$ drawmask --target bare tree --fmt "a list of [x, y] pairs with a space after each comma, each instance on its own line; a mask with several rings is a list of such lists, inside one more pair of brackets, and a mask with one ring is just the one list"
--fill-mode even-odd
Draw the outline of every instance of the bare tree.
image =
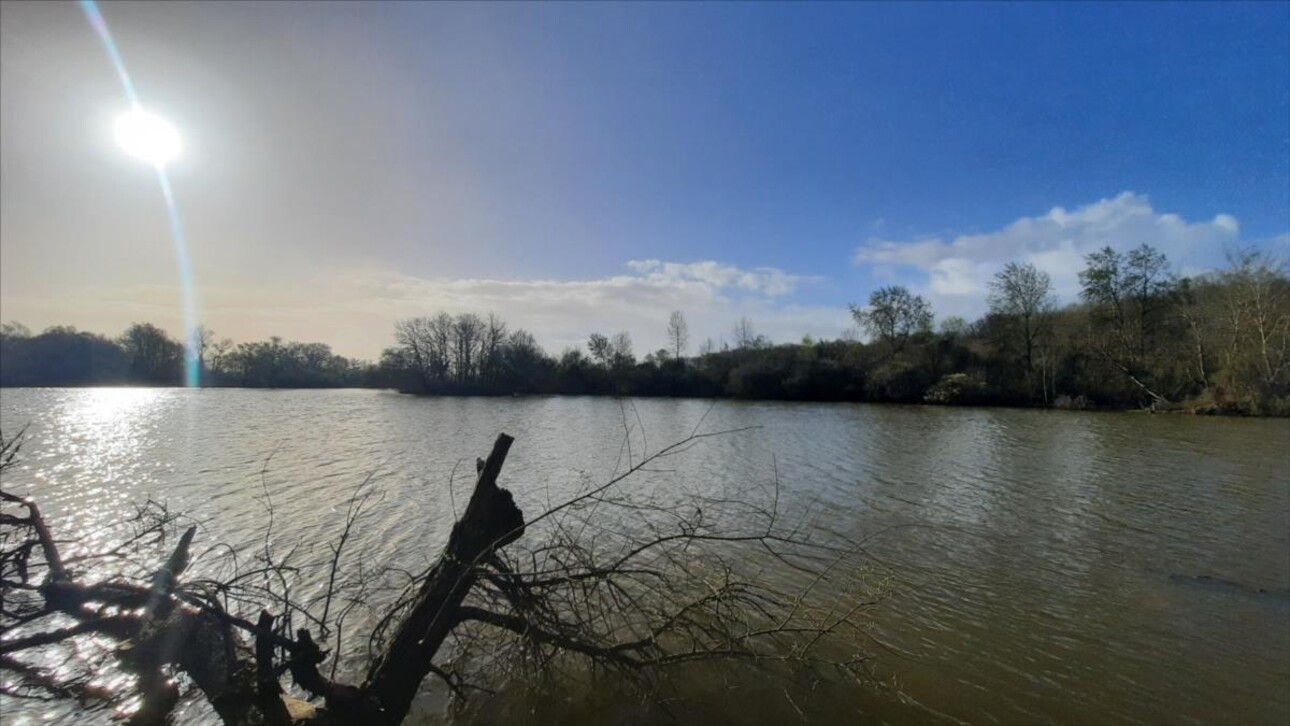
[[[225, 724], [401, 724], [424, 680], [433, 674], [460, 698], [491, 684], [582, 662], [638, 680], [647, 695], [657, 678], [684, 664], [711, 658], [789, 664], [800, 673], [858, 675], [865, 658], [857, 653], [860, 613], [874, 602], [855, 579], [859, 544], [809, 527], [809, 522], [784, 522], [777, 480], [758, 497], [744, 490], [734, 499], [626, 483], [712, 437], [738, 432], [699, 432], [648, 454], [633, 446], [629, 426], [624, 470], [527, 519], [497, 480], [514, 439], [500, 434], [486, 460], [477, 460], [475, 487], [438, 560], [420, 574], [380, 568], [347, 554], [347, 545], [370, 512], [370, 480], [355, 491], [329, 558], [308, 566], [272, 552], [267, 534], [263, 554], [244, 564], [227, 546], [193, 553], [196, 527], [187, 528], [164, 560], [158, 536], [176, 531], [180, 519], [156, 504], [142, 508], [134, 530], [115, 547], [67, 558], [59, 548], [65, 541], [34, 501], [0, 489], [0, 661], [6, 698], [82, 699], [83, 704], [136, 702], [131, 724], [163, 724], [182, 696], [169, 674], [182, 671]], [[372, 632], [361, 685], [335, 680], [341, 629], [358, 606], [382, 611]], [[134, 676], [122, 691], [96, 687], [88, 673], [113, 660]], [[294, 594], [292, 578], [311, 565], [327, 572], [325, 591], [306, 600]], [[638, 526], [606, 529], [599, 518], [616, 510]], [[0, 469], [12, 463], [17, 443], [0, 439]], [[280, 681], [286, 675], [319, 705], [299, 701]], [[70, 648], [106, 639], [121, 644], [115, 648], [83, 648], [69, 661]], [[69, 665], [52, 672], [36, 664], [61, 653]], [[117, 567], [115, 574], [86, 576], [90, 563]], [[763, 568], [784, 565], [795, 577], [768, 577]], [[223, 571], [222, 577], [189, 576], [194, 562], [203, 572]], [[391, 576], [404, 584], [390, 591]]]
[[1210, 285], [1207, 280], [1186, 278], [1180, 281], [1176, 293], [1177, 303], [1176, 310], [1186, 332], [1188, 341], [1188, 357], [1192, 360], [1186, 367], [1189, 377], [1204, 389], [1210, 386], [1210, 368], [1208, 361], [1212, 354], [1209, 348], [1211, 333], [1218, 317], [1208, 302]]
[[613, 337], [611, 344], [612, 346], [612, 360], [614, 368], [625, 368], [634, 365], [636, 361], [633, 349], [632, 341], [630, 335], [627, 331], [621, 331]]
[[870, 295], [868, 309], [850, 305], [850, 311], [857, 324], [865, 328], [871, 337], [884, 343], [895, 353], [901, 351], [915, 333], [930, 330], [933, 318], [930, 306], [923, 297], [910, 293], [906, 288], [899, 286], [881, 287]]
[[484, 322], [480, 360], [481, 378], [486, 382], [494, 382], [500, 371], [502, 355], [507, 336], [506, 323], [493, 313], [489, 313]]
[[467, 313], [458, 315], [453, 325], [452, 332], [453, 336], [451, 341], [453, 358], [454, 373], [458, 382], [467, 382], [475, 374], [485, 331], [485, 322], [476, 315]]
[[207, 371], [208, 352], [214, 344], [216, 340], [215, 332], [205, 325], [198, 325], [193, 331], [191, 336], [196, 348], [197, 360], [201, 379], [204, 379]]
[[208, 351], [209, 364], [212, 371], [218, 375], [227, 373], [229, 362], [229, 357], [234, 348], [234, 342], [229, 338], [225, 337], [217, 340], [210, 344]]
[[1000, 316], [1005, 320], [1010, 335], [1016, 342], [1021, 352], [1021, 358], [1028, 381], [1035, 369], [1035, 353], [1040, 337], [1047, 333], [1051, 323], [1051, 316], [1056, 304], [1049, 275], [1037, 269], [1033, 264], [1010, 262], [990, 281], [988, 302], [991, 313]]
[[1151, 359], [1156, 350], [1156, 343], [1165, 322], [1164, 311], [1171, 303], [1175, 282], [1165, 255], [1145, 244], [1123, 254], [1108, 246], [1086, 256], [1086, 268], [1079, 273], [1082, 299], [1093, 306], [1095, 327], [1092, 343], [1103, 359], [1119, 370], [1155, 404], [1168, 403], [1168, 399], [1156, 390], [1150, 374], [1153, 368]]
[[678, 360], [682, 359], [689, 340], [689, 333], [688, 324], [681, 311], [677, 310], [670, 313], [667, 329], [667, 335], [672, 357]]
[[1225, 289], [1224, 302], [1227, 345], [1226, 364], [1243, 378], [1256, 381], [1267, 391], [1286, 385], [1290, 376], [1290, 285], [1287, 281], [1286, 262], [1270, 253], [1254, 250], [1242, 250], [1229, 254], [1230, 269], [1218, 276]]
[[438, 362], [438, 356], [433, 343], [433, 321], [427, 316], [396, 321], [395, 330], [396, 343], [406, 352], [406, 362], [409, 363], [423, 390], [428, 390], [435, 377], [434, 371]]
[[757, 347], [758, 337], [755, 331], [753, 324], [749, 318], [743, 316], [735, 326], [733, 330], [733, 335], [735, 343], [735, 347], [739, 349], [747, 349]]
[[607, 336], [599, 333], [592, 333], [589, 338], [588, 343], [588, 349], [592, 358], [598, 362], [602, 367], [608, 367], [612, 361], [613, 355], [613, 346]]

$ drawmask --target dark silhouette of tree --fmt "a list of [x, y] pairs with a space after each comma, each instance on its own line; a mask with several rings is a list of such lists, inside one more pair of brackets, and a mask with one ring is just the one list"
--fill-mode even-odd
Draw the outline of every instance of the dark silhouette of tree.
[[634, 365], [636, 361], [631, 338], [629, 332], [621, 331], [614, 336], [611, 342], [612, 352], [611, 356], [612, 368], [619, 370], [624, 370]]
[[866, 330], [872, 338], [883, 342], [894, 352], [902, 351], [914, 334], [930, 330], [933, 318], [930, 306], [923, 297], [910, 293], [906, 288], [899, 286], [881, 287], [870, 295], [868, 309], [853, 305], [849, 307], [856, 322]]
[[458, 315], [453, 324], [451, 341], [455, 379], [459, 383], [465, 383], [473, 379], [477, 371], [478, 357], [482, 346], [485, 328], [483, 320], [476, 315], [467, 313]]
[[0, 325], [0, 337], [25, 338], [31, 337], [31, 332], [28, 327], [17, 321], [10, 321]]
[[1142, 245], [1123, 255], [1109, 246], [1086, 256], [1086, 268], [1080, 272], [1081, 298], [1092, 306], [1093, 345], [1102, 357], [1124, 373], [1128, 380], [1158, 405], [1169, 402], [1152, 379], [1152, 357], [1156, 350], [1156, 342], [1165, 324], [1165, 313], [1173, 301], [1171, 294], [1175, 284], [1164, 255], [1148, 245]]
[[130, 326], [121, 336], [120, 343], [130, 362], [130, 373], [134, 380], [157, 384], [178, 384], [182, 370], [183, 348], [180, 343], [170, 338], [163, 330], [149, 323], [137, 323]]
[[1035, 372], [1036, 351], [1041, 339], [1049, 330], [1052, 311], [1057, 307], [1049, 275], [1038, 270], [1034, 265], [1010, 262], [990, 281], [988, 302], [991, 313], [1006, 321], [1005, 326], [1007, 333], [1004, 344], [1018, 349], [1028, 388]]
[[131, 383], [131, 361], [119, 343], [100, 335], [79, 331], [69, 326], [53, 326], [38, 335], [26, 336], [7, 334], [0, 336], [0, 386], [75, 386]]
[[212, 351], [212, 347], [216, 344], [216, 335], [210, 328], [204, 325], [199, 325], [192, 331], [192, 340], [196, 348], [196, 354], [200, 379], [205, 382], [209, 368], [208, 358]]
[[744, 315], [736, 324], [733, 330], [733, 337], [736, 349], [749, 349], [757, 347], [758, 337], [751, 321]]
[[593, 360], [603, 367], [609, 367], [611, 363], [613, 355], [613, 347], [609, 338], [599, 333], [593, 333], [589, 336], [588, 345], [588, 350]]
[[672, 357], [679, 360], [683, 357], [689, 341], [689, 329], [687, 321], [681, 311], [677, 310], [670, 314], [667, 326], [667, 337]]

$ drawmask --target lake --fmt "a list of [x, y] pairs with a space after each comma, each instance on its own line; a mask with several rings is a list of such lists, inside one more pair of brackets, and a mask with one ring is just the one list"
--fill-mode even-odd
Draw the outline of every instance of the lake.
[[[501, 479], [527, 513], [587, 480], [604, 480], [620, 461], [625, 420], [643, 429], [648, 450], [685, 437], [702, 419], [705, 430], [759, 428], [712, 439], [669, 464], [673, 477], [729, 492], [778, 478], [786, 499], [821, 512], [865, 546], [887, 577], [888, 597], [870, 611], [874, 675], [903, 696], [874, 698], [871, 715], [891, 723], [1290, 723], [1290, 422], [1121, 413], [652, 399], [623, 402], [606, 398], [415, 398], [386, 392], [139, 389], [5, 389], [0, 392], [0, 427], [8, 436], [29, 423], [21, 467], [6, 475], [5, 488], [37, 497], [60, 535], [87, 549], [107, 541], [138, 503], [156, 498], [204, 523], [197, 541], [260, 548], [267, 521], [262, 496], [270, 495], [275, 507], [274, 544], [312, 543], [320, 553], [342, 517], [349, 492], [370, 473], [383, 497], [355, 544], [366, 562], [424, 563], [436, 554], [470, 485], [464, 474], [502, 431], [517, 437]], [[714, 689], [704, 714], [728, 723], [778, 723], [781, 713]], [[41, 707], [5, 701], [6, 724], [35, 720]], [[613, 703], [583, 718], [614, 721]]]

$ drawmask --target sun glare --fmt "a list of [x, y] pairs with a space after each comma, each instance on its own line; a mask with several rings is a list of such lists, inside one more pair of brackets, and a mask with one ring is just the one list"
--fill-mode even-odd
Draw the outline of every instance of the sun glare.
[[177, 157], [181, 148], [180, 136], [173, 125], [164, 118], [137, 107], [118, 118], [115, 125], [115, 138], [119, 145], [129, 154], [159, 167], [165, 165]]

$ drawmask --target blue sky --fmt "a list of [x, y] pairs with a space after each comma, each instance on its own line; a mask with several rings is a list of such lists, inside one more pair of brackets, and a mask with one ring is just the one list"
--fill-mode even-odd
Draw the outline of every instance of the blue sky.
[[[374, 358], [396, 317], [441, 308], [499, 312], [556, 350], [596, 329], [628, 328], [645, 350], [661, 339], [668, 309], [683, 308], [700, 335], [719, 337], [743, 314], [779, 340], [842, 333], [847, 302], [862, 302], [876, 285], [900, 283], [928, 295], [942, 314], [977, 315], [988, 275], [1012, 258], [1048, 268], [1068, 301], [1081, 255], [1098, 244], [1161, 246], [1185, 274], [1217, 265], [1227, 247], [1251, 244], [1285, 250], [1290, 226], [1290, 4], [539, 4], [110, 5], [103, 8], [145, 102], [176, 120], [188, 148], [172, 172], [189, 227], [207, 321], [235, 339], [275, 334], [333, 343], [342, 352]], [[134, 316], [176, 322], [164, 223], [142, 173], [94, 134], [119, 101], [111, 70], [76, 8], [5, 3], [0, 243], [3, 317], [120, 329]]]

